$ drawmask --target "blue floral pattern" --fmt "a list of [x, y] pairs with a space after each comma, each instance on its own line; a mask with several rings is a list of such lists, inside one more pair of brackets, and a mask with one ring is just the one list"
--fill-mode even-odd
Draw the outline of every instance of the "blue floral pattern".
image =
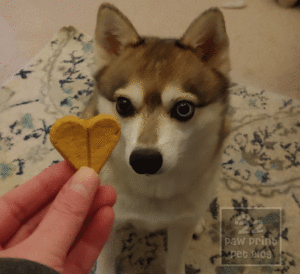
[[[299, 237], [300, 229], [298, 225], [300, 220], [300, 101], [254, 88], [233, 83], [230, 92], [230, 106], [228, 114], [232, 125], [231, 132], [225, 143], [221, 167], [223, 171], [220, 180], [217, 197], [212, 202], [206, 218], [206, 229], [201, 238], [195, 237], [188, 252], [186, 267], [186, 273], [253, 273], [253, 268], [241, 266], [220, 266], [220, 260], [226, 254], [220, 252], [220, 208], [233, 207], [240, 214], [247, 211], [247, 207], [280, 207], [282, 211], [281, 230], [276, 232], [282, 241], [281, 254], [282, 266], [260, 266], [255, 268], [255, 273], [298, 273], [300, 261], [299, 250], [300, 242]], [[62, 158], [49, 141], [49, 131], [55, 121], [65, 115], [79, 116], [92, 93], [94, 84], [92, 79], [93, 61], [92, 37], [82, 33], [70, 26], [61, 29], [47, 46], [9, 81], [1, 87], [0, 108], [0, 195], [25, 182], [46, 168], [62, 160]], [[163, 259], [167, 251], [165, 231], [150, 233], [138, 231], [131, 227], [126, 227], [119, 232], [124, 244], [119, 258], [121, 270], [129, 266], [133, 269], [131, 273], [163, 273]], [[95, 264], [91, 274], [100, 273]], [[238, 233], [233, 229], [232, 234]]]

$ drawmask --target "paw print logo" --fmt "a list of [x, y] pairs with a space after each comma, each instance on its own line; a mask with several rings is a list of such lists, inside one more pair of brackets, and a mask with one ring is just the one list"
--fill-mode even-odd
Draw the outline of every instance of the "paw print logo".
[[237, 217], [236, 217], [235, 221], [235, 225], [239, 225], [240, 226], [249, 224], [250, 219], [251, 219], [249, 215], [244, 213], [243, 211], [242, 214]]
[[255, 233], [263, 233], [264, 230], [262, 229], [263, 227], [263, 222], [260, 220], [254, 220], [252, 223], [252, 227], [250, 227], [250, 225], [251, 217], [243, 212], [238, 216], [235, 219], [235, 225], [239, 226], [243, 226], [242, 227], [238, 232], [238, 234], [250, 234], [250, 231], [253, 235]]

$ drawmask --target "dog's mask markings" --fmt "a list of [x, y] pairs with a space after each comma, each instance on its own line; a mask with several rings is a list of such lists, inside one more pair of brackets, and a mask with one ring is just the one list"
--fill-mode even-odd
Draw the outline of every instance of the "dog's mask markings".
[[161, 96], [161, 95], [158, 90], [154, 90], [150, 92], [146, 92], [144, 98], [144, 102], [147, 107], [149, 112], [152, 113], [156, 109], [162, 105]]
[[189, 101], [193, 103], [194, 105], [198, 105], [199, 101], [197, 97], [198, 96], [193, 95], [193, 94], [182, 91], [182, 90], [174, 85], [167, 85], [162, 94], [162, 98], [163, 104], [168, 111], [171, 111], [172, 107], [174, 106], [176, 102], [185, 101]]
[[141, 109], [143, 105], [143, 101], [144, 95], [143, 88], [140, 81], [135, 81], [134, 82], [130, 84], [125, 88], [120, 89], [116, 90], [115, 94], [114, 95], [114, 101], [121, 97], [128, 98], [131, 102], [133, 106], [136, 110], [140, 110]]
[[[130, 103], [134, 111], [128, 116], [120, 114], [120, 122], [124, 124], [125, 128], [129, 126], [135, 127], [124, 130], [124, 140], [126, 140], [126, 159], [129, 159], [130, 155], [135, 149], [148, 148], [164, 151], [178, 145], [179, 137], [169, 135], [172, 131], [186, 139], [185, 143], [189, 143], [187, 125], [191, 120], [193, 125], [200, 128], [206, 123], [200, 120], [209, 113], [213, 114], [211, 121], [216, 123], [211, 132], [217, 135], [221, 132], [223, 127], [217, 121], [222, 121], [228, 100], [228, 75], [230, 68], [228, 48], [229, 44], [225, 29], [224, 19], [220, 10], [216, 8], [207, 11], [194, 20], [180, 39], [163, 39], [152, 37], [140, 37], [130, 21], [116, 8], [108, 4], [103, 4], [99, 10], [95, 35], [95, 47], [96, 65], [99, 69], [94, 77], [100, 97], [108, 99], [111, 107], [102, 106], [102, 111], [99, 106], [99, 112], [108, 111], [118, 115], [116, 108], [117, 100], [123, 100], [123, 106]], [[211, 112], [217, 100], [224, 111]], [[179, 120], [178, 111], [186, 115], [186, 119]], [[172, 157], [178, 157], [177, 153], [173, 152]], [[224, 138], [220, 136], [220, 144]], [[164, 144], [169, 144], [166, 149]], [[207, 107], [207, 111], [203, 110]]]
[[155, 146], [157, 142], [158, 136], [159, 121], [158, 120], [160, 115], [159, 111], [155, 111], [157, 112], [151, 114], [146, 112], [146, 114], [142, 114], [142, 122], [140, 128], [140, 133], [138, 137], [137, 143], [140, 147], [140, 145], [151, 146]]
[[198, 95], [198, 106], [202, 106], [211, 102], [226, 90], [228, 82], [223, 75], [227, 76], [230, 68], [228, 57], [228, 40], [225, 29], [224, 20], [221, 12], [217, 9], [212, 9], [204, 13], [194, 20], [180, 40], [140, 37], [128, 19], [117, 9], [110, 5], [103, 5], [99, 10], [97, 25], [95, 35], [96, 56], [107, 60], [106, 67], [100, 75], [95, 76], [99, 92], [111, 100], [118, 87], [125, 87], [135, 79], [142, 79], [143, 81], [146, 103], [152, 106], [152, 110], [160, 103], [158, 94], [161, 94], [165, 86], [173, 83], [180, 87], [186, 92]]

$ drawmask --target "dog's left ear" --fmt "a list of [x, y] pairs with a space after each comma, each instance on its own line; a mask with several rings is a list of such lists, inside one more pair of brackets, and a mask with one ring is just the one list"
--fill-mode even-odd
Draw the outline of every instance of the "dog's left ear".
[[183, 36], [180, 40], [179, 43], [185, 46], [192, 48], [197, 54], [201, 60], [209, 66], [213, 68], [227, 76], [230, 70], [229, 51], [229, 41], [226, 32], [225, 24], [222, 12], [217, 8], [211, 8], [202, 14], [192, 22]]

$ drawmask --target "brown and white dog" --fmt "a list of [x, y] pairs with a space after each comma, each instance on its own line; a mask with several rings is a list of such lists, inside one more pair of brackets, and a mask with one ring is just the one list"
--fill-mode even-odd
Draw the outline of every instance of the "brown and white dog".
[[102, 185], [110, 184], [117, 190], [117, 201], [114, 207], [115, 213], [115, 224], [109, 240], [102, 251], [99, 260], [101, 273], [116, 273], [116, 253], [115, 249], [118, 240], [115, 236], [115, 229], [127, 223], [153, 231], [165, 228], [168, 234], [168, 251], [166, 261], [166, 274], [185, 274], [184, 253], [188, 246], [198, 222], [207, 210], [214, 197], [218, 181], [215, 177], [220, 167], [220, 159], [223, 142], [228, 130], [225, 118], [228, 106], [228, 75], [230, 70], [229, 55], [229, 44], [222, 12], [217, 8], [209, 9], [194, 20], [185, 33], [180, 39], [162, 39], [154, 37], [141, 37], [127, 18], [115, 7], [110, 4], [102, 4], [99, 10], [94, 40], [96, 68], [94, 75], [95, 90], [83, 113], [83, 118], [88, 119], [100, 113], [107, 113], [116, 116], [121, 124], [122, 132], [120, 140], [100, 174]]

